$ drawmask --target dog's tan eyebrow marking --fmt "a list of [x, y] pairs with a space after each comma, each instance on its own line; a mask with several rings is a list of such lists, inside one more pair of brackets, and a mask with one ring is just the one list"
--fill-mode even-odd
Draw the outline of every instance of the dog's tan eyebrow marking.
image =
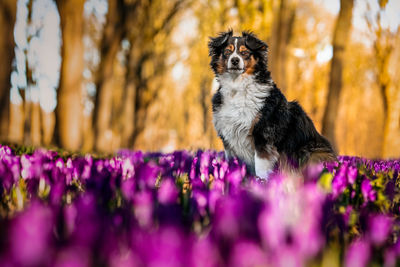
[[231, 50], [232, 52], [234, 50], [234, 46], [231, 44], [230, 43], [227, 47], [227, 49]]
[[239, 49], [239, 52], [245, 51], [249, 50], [243, 45], [241, 45]]

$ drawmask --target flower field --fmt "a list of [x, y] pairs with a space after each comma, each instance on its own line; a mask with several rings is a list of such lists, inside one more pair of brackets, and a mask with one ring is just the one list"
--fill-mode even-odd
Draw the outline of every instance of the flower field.
[[275, 173], [267, 183], [247, 174], [245, 166], [237, 160], [225, 161], [223, 153], [211, 151], [178, 151], [168, 154], [122, 151], [112, 158], [94, 158], [90, 155], [84, 156], [61, 157], [55, 151], [37, 150], [30, 154], [18, 155], [7, 146], [0, 146], [0, 266], [275, 266], [398, 266], [400, 256], [399, 223], [400, 195], [398, 174], [400, 170], [400, 160], [381, 161], [352, 157], [339, 157], [339, 162], [308, 167], [304, 172], [304, 178]]

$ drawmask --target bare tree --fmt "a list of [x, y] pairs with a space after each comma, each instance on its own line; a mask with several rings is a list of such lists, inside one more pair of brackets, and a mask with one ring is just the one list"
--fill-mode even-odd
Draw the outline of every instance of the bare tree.
[[323, 118], [322, 133], [324, 135], [329, 139], [334, 147], [337, 148], [336, 140], [335, 136], [336, 120], [338, 112], [340, 95], [343, 85], [343, 65], [344, 55], [350, 32], [351, 26], [353, 6], [354, 6], [354, 0], [340, 0], [340, 11], [336, 23], [333, 38], [333, 57], [331, 62], [331, 66], [329, 86], [329, 90], [327, 98], [327, 102]]
[[32, 23], [33, 8], [34, 0], [28, 0], [27, 5], [28, 14], [27, 15], [27, 24], [26, 37], [27, 45], [23, 50], [25, 58], [25, 66], [27, 86], [24, 90], [20, 90], [21, 95], [23, 100], [24, 128], [24, 144], [37, 146], [41, 144], [41, 118], [40, 106], [38, 102], [35, 102], [31, 99], [27, 99], [26, 95], [32, 95], [31, 88], [37, 84], [33, 77], [34, 77], [33, 72], [34, 71], [28, 60], [29, 56], [28, 55], [31, 44], [31, 42], [34, 37], [38, 37], [41, 29], [41, 26], [33, 32]]
[[296, 8], [296, 2], [293, 0], [281, 0], [279, 6], [276, 19], [274, 16], [272, 37], [271, 38], [271, 52], [270, 54], [271, 72], [274, 80], [282, 90], [287, 90], [286, 67], [288, 46], [292, 35], [293, 26], [295, 18]]
[[[123, 109], [126, 113], [122, 113], [123, 122], [121, 122], [122, 146], [133, 148], [138, 137], [143, 131], [145, 127], [148, 109], [151, 103], [157, 98], [158, 89], [149, 85], [154, 79], [162, 74], [166, 68], [166, 59], [168, 48], [165, 42], [163, 47], [155, 49], [153, 41], [157, 38], [161, 38], [166, 42], [171, 33], [173, 21], [186, 4], [191, 2], [187, 0], [177, 0], [173, 1], [143, 1], [140, 6], [140, 10], [133, 25], [127, 26], [131, 30], [129, 34], [129, 39], [131, 46], [127, 59], [127, 70], [124, 99], [125, 101]], [[160, 22], [156, 24], [148, 24], [150, 18], [156, 18]], [[127, 22], [132, 23], [133, 21]]]
[[[395, 48], [396, 38], [395, 34], [391, 33], [389, 28], [385, 28], [382, 24], [381, 12], [384, 10], [388, 1], [384, 0], [378, 0], [380, 8], [375, 17], [370, 16], [366, 16], [367, 23], [370, 30], [375, 36], [373, 47], [376, 64], [375, 75], [383, 105], [383, 137], [381, 153], [382, 157], [387, 155], [385, 150], [390, 132], [390, 128], [392, 105], [392, 100], [391, 102], [392, 95], [390, 90], [392, 86], [392, 78], [389, 71], [390, 66], [389, 63]], [[371, 13], [371, 8], [368, 3], [368, 9]]]
[[2, 0], [0, 3], [0, 57], [2, 61], [0, 65], [0, 141], [7, 140], [9, 124], [10, 104], [10, 78], [12, 70], [12, 62], [14, 58], [14, 37], [13, 33], [16, 18], [17, 0]]
[[94, 109], [93, 114], [93, 119], [95, 147], [96, 150], [106, 151], [108, 149], [104, 140], [104, 133], [111, 127], [112, 107], [113, 79], [116, 56], [120, 48], [122, 40], [127, 36], [127, 20], [135, 20], [135, 13], [138, 9], [139, 0], [132, 1], [122, 0], [108, 0], [108, 10], [106, 22], [101, 42], [100, 53], [101, 61], [96, 76], [96, 92]]
[[85, 0], [56, 0], [57, 6], [60, 16], [60, 20], [62, 36], [62, 47], [61, 52], [62, 60], [60, 78], [60, 82], [57, 95], [56, 120], [55, 140], [58, 145], [69, 150], [76, 150], [80, 148], [82, 139], [82, 127], [81, 123], [82, 109], [82, 75], [84, 68], [83, 49], [83, 26], [84, 24], [83, 11]]

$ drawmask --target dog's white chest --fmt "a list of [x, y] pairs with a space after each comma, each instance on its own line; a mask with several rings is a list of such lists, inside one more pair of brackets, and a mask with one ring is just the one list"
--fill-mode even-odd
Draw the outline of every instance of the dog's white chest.
[[252, 77], [238, 77], [235, 81], [229, 77], [223, 76], [218, 78], [221, 86], [220, 92], [222, 95], [222, 105], [214, 112], [213, 121], [214, 125], [217, 131], [224, 139], [228, 144], [231, 151], [229, 151], [243, 160], [251, 166], [254, 166], [254, 156], [255, 152], [250, 131], [253, 126], [255, 119], [262, 107], [266, 98], [269, 94], [269, 86], [257, 84]]

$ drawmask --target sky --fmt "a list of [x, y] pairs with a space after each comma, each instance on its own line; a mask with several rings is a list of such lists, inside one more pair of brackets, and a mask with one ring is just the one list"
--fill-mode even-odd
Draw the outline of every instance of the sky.
[[[15, 70], [12, 74], [11, 79], [12, 86], [11, 91], [11, 101], [15, 104], [22, 104], [22, 99], [17, 88], [26, 88], [25, 67], [25, 55], [26, 49], [29, 63], [33, 71], [33, 78], [37, 83], [26, 91], [26, 98], [34, 102], [39, 102], [43, 110], [47, 112], [52, 112], [56, 106], [56, 89], [58, 85], [61, 60], [60, 56], [61, 36], [59, 25], [60, 21], [56, 7], [53, 0], [34, 0], [32, 19], [33, 21], [32, 26], [28, 27], [26, 21], [27, 15], [26, 0], [18, 0], [17, 17], [14, 34], [16, 43], [15, 54]], [[365, 19], [366, 10], [369, 3], [374, 14], [379, 8], [377, 0], [356, 0], [353, 15], [353, 25], [354, 29], [352, 38], [358, 38], [368, 46], [372, 43], [371, 39], [367, 36], [368, 28]], [[385, 11], [382, 15], [382, 20], [383, 26], [388, 26], [394, 33], [400, 24], [400, 0], [390, 0]], [[105, 0], [87, 0], [85, 7], [85, 15], [91, 12], [95, 12], [103, 24], [104, 18], [107, 11], [107, 5]], [[320, 3], [330, 12], [334, 15], [338, 14], [340, 6], [340, 0], [315, 0], [316, 3]], [[332, 47], [329, 44], [321, 49], [317, 56], [317, 62], [324, 63], [330, 60], [332, 56]], [[172, 77], [177, 80], [182, 79], [186, 72], [182, 61], [178, 60], [175, 66], [172, 70]], [[196, 22], [191, 18], [183, 18], [179, 25], [188, 25], [192, 27], [196, 27]], [[27, 35], [33, 35], [29, 48], [26, 39]], [[184, 19], [188, 19], [190, 23], [186, 23]], [[194, 31], [185, 31], [186, 32], [196, 32]]]

